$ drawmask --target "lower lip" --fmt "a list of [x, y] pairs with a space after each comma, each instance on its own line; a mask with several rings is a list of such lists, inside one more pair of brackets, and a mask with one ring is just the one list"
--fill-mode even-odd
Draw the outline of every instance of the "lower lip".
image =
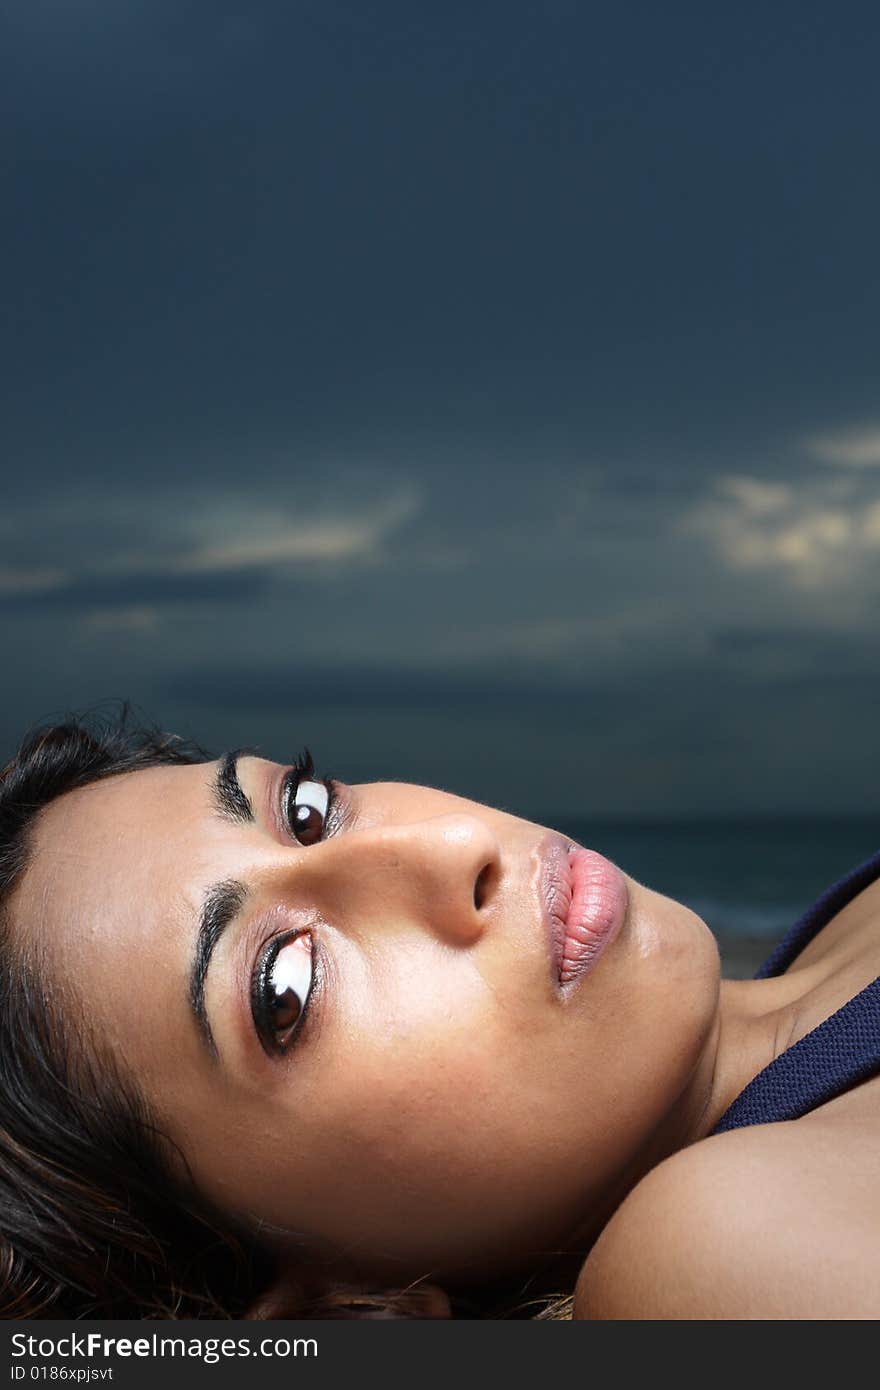
[[626, 917], [628, 902], [627, 884], [622, 872], [612, 863], [596, 852], [578, 847], [570, 850], [568, 856], [568, 873], [571, 895], [567, 911], [556, 918], [555, 942], [560, 984], [564, 986], [578, 980], [590, 971], [618, 933]]

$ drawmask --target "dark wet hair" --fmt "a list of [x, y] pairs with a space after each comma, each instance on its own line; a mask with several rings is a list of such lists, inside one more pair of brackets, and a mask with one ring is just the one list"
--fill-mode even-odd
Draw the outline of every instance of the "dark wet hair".
[[[213, 758], [202, 746], [132, 718], [132, 706], [125, 701], [117, 718], [71, 717], [33, 729], [0, 773], [0, 1318], [225, 1318], [245, 1317], [273, 1276], [267, 1245], [214, 1209], [173, 1173], [170, 1141], [159, 1131], [137, 1086], [91, 1034], [79, 1008], [69, 1007], [34, 943], [26, 946], [15, 932], [11, 903], [33, 857], [33, 830], [42, 809], [62, 794], [107, 778], [150, 767], [203, 763]], [[282, 1316], [376, 1318], [424, 1315], [417, 1285], [404, 1290], [317, 1287], [304, 1264], [301, 1285], [293, 1284]], [[458, 1315], [485, 1316], [476, 1302], [462, 1300]], [[565, 1316], [570, 1302], [556, 1311], [545, 1305], [538, 1316]]]

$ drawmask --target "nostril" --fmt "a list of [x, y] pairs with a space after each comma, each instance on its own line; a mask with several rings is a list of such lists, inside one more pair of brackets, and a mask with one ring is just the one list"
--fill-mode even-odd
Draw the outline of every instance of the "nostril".
[[477, 910], [481, 909], [486, 899], [489, 889], [490, 880], [492, 872], [492, 864], [486, 864], [481, 870], [476, 879], [474, 886], [474, 891], [473, 895], [474, 905]]

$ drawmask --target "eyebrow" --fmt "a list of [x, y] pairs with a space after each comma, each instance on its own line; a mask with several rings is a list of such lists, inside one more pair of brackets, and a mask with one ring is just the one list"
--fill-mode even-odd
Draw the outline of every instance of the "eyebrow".
[[254, 750], [246, 748], [239, 748], [223, 755], [211, 787], [211, 798], [215, 813], [221, 818], [235, 824], [256, 822], [252, 803], [241, 786], [238, 775], [238, 761], [241, 756], [252, 755]]
[[[208, 1018], [205, 1003], [206, 978], [214, 950], [225, 931], [239, 915], [248, 897], [247, 885], [238, 880], [229, 880], [212, 885], [205, 895], [200, 913], [194, 954], [189, 977], [188, 999], [199, 1031], [213, 1057], [219, 1056]], [[256, 818], [252, 803], [242, 787], [238, 775], [238, 761], [241, 756], [255, 753], [251, 748], [239, 748], [223, 755], [210, 787], [210, 801], [216, 817], [232, 824], [255, 824]]]

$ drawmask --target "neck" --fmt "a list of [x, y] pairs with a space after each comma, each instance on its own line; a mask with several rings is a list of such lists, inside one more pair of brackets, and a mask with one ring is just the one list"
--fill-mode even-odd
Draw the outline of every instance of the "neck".
[[793, 1041], [804, 1002], [813, 981], [809, 972], [797, 971], [776, 978], [757, 980], [721, 980], [715, 1017], [697, 1062], [680, 1097], [624, 1179], [624, 1188], [679, 1150], [709, 1136], [730, 1105], [750, 1081], [784, 1051]]
[[755, 980], [724, 980], [720, 982], [719, 1005], [712, 1037], [702, 1063], [702, 1075], [698, 1077], [694, 1104], [688, 1117], [683, 1147], [710, 1134], [730, 1105], [750, 1081], [791, 1045], [802, 1002], [812, 981], [804, 972], [793, 972], [775, 978]]

